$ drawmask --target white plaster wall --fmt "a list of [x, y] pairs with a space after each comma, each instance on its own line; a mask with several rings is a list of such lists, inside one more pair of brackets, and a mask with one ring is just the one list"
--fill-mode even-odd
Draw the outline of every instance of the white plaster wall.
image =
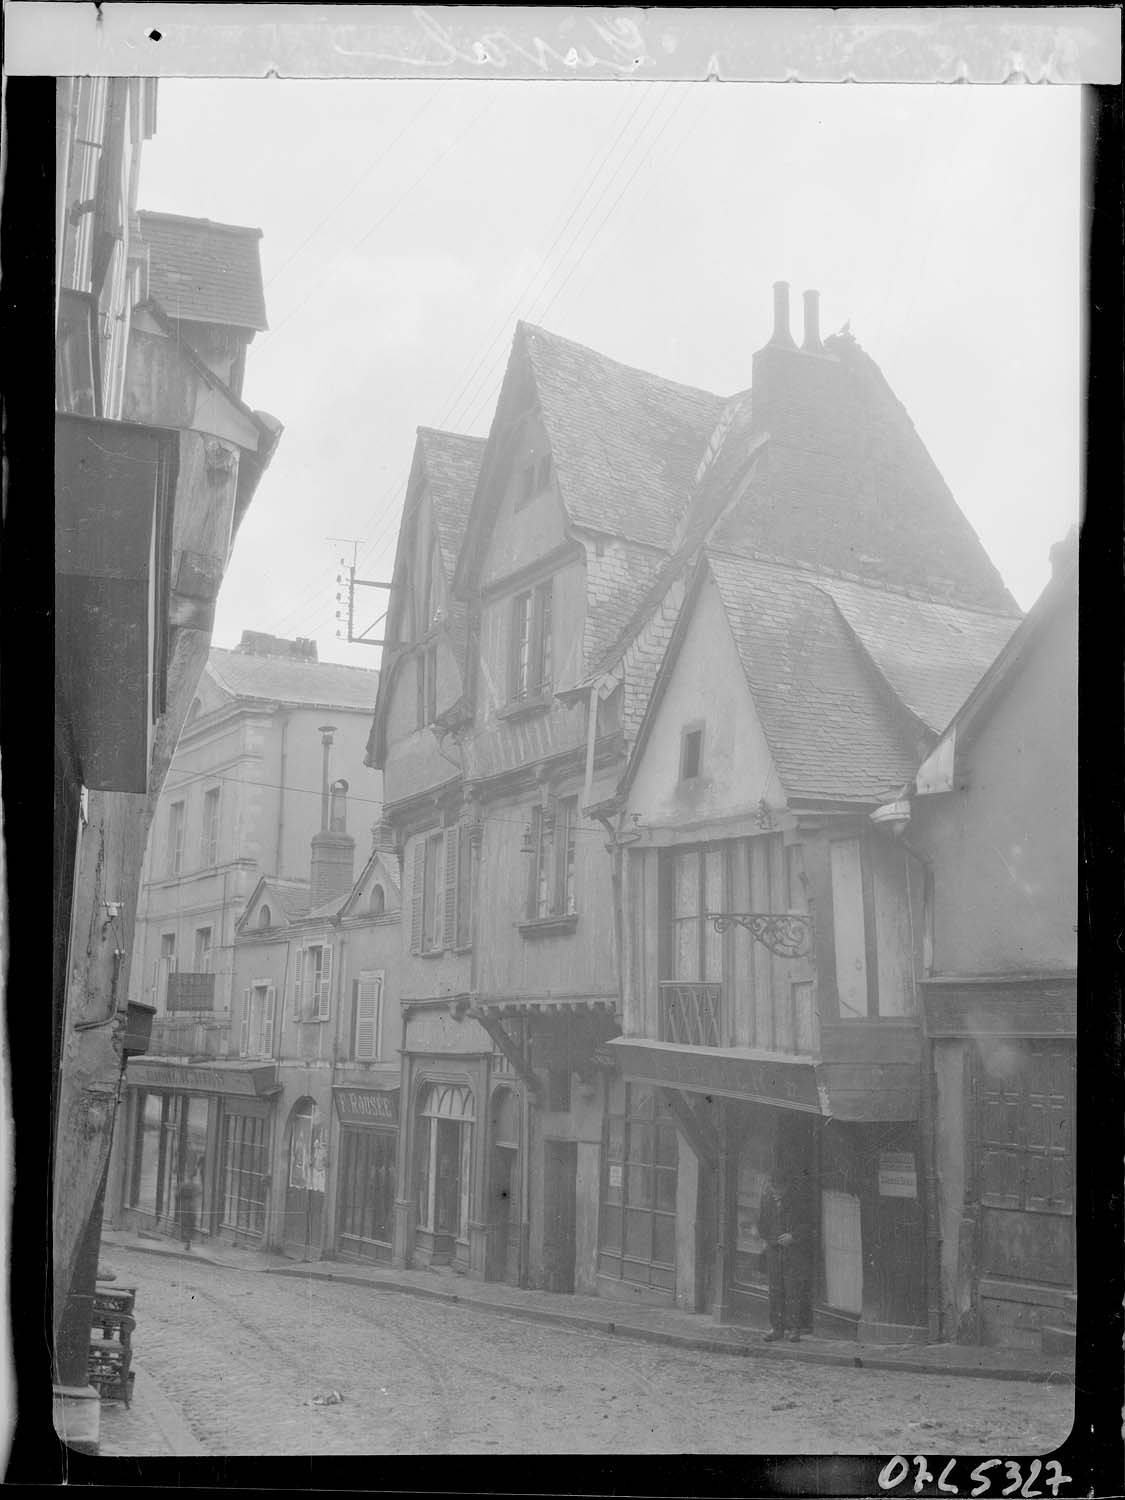
[[[776, 807], [785, 795], [747, 685], [739, 656], [716, 587], [709, 579], [702, 588], [633, 781], [627, 811], [649, 826], [686, 823], [744, 812], [755, 807], [762, 798]], [[699, 721], [704, 727], [701, 774], [693, 783], [679, 783], [682, 729]]]

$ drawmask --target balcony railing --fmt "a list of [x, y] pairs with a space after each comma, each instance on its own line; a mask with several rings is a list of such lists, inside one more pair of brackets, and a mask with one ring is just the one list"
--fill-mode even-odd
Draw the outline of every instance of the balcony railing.
[[150, 1055], [172, 1057], [201, 1057], [216, 1058], [226, 1056], [230, 1049], [231, 1027], [229, 1019], [218, 1019], [204, 1015], [164, 1015], [154, 1018], [151, 1039], [148, 1050]]
[[171, 972], [167, 975], [166, 1008], [169, 1012], [191, 1012], [208, 1011], [214, 1009], [214, 996], [215, 978], [214, 973], [198, 971]]
[[660, 1040], [687, 1045], [711, 1047], [720, 1047], [728, 1044], [723, 1016], [722, 985], [717, 983], [662, 982], [659, 987], [660, 1016]]

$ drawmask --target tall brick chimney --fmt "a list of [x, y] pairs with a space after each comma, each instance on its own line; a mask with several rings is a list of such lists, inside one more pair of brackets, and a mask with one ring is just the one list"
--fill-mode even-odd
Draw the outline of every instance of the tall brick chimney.
[[333, 739], [336, 726], [320, 726], [322, 741], [321, 829], [311, 840], [310, 887], [311, 907], [316, 908], [334, 898], [346, 896], [354, 883], [355, 839], [346, 829], [348, 783], [345, 779], [330, 780]]
[[822, 453], [828, 461], [857, 457], [861, 440], [852, 384], [839, 360], [821, 341], [819, 326], [819, 292], [804, 292], [804, 340], [799, 349], [789, 330], [789, 286], [785, 281], [774, 285], [774, 327], [769, 341], [753, 354], [752, 397], [752, 424], [756, 430], [768, 432], [774, 444]]

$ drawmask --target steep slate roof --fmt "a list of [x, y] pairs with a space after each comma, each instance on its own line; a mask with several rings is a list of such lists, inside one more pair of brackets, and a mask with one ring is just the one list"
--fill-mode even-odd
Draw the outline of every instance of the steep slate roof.
[[[237, 920], [236, 927], [240, 930], [256, 931], [258, 929], [244, 929], [244, 922], [260, 895], [267, 895], [282, 911], [290, 921], [303, 917], [308, 912], [310, 897], [310, 886], [308, 881], [265, 875], [260, 877]], [[271, 911], [271, 929], [277, 925], [273, 920]]]
[[887, 588], [874, 588], [844, 580], [817, 576], [815, 585], [831, 597], [863, 647], [900, 700], [931, 732], [940, 732], [1021, 622], [1016, 617], [975, 611], [913, 597]]
[[448, 579], [452, 578], [467, 523], [486, 443], [485, 439], [420, 426], [417, 430], [417, 441], [428, 481], [443, 561]]
[[[788, 563], [796, 563], [908, 588], [964, 606], [1019, 616], [1018, 608], [926, 449], [909, 416], [875, 362], [851, 336], [836, 335], [823, 343], [840, 372], [838, 418], [855, 442], [854, 451], [835, 453], [816, 443], [771, 441], [766, 468], [748, 495], [715, 532], [715, 538], [722, 546], [752, 550]], [[732, 433], [732, 448], [745, 440]], [[819, 358], [794, 352], [792, 359]]]
[[907, 729], [878, 685], [831, 598], [805, 576], [794, 571], [707, 549], [704, 558], [719, 592], [775, 765], [788, 794], [815, 798], [870, 801], [889, 795], [912, 778], [916, 761]]
[[690, 493], [698, 461], [724, 405], [722, 398], [622, 364], [531, 324], [517, 326], [531, 365], [543, 421], [551, 447], [560, 496], [573, 524], [666, 549], [670, 544], [675, 520]]
[[223, 224], [204, 219], [144, 211], [136, 215], [140, 239], [149, 250], [149, 293], [172, 319], [230, 326], [255, 332], [267, 329], [259, 249], [262, 230]]
[[332, 663], [310, 662], [289, 658], [265, 656], [213, 647], [208, 658], [208, 669], [221, 688], [237, 698], [332, 708], [371, 710], [375, 701], [379, 675], [377, 671]]

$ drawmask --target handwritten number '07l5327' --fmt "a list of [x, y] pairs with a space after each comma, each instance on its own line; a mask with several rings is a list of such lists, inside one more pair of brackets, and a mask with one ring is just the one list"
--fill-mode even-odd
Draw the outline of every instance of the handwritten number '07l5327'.
[[[976, 1464], [969, 1475], [969, 1481], [974, 1487], [967, 1491], [969, 1497], [980, 1497], [990, 1494], [1000, 1496], [1017, 1496], [1021, 1500], [1033, 1500], [1046, 1492], [1056, 1498], [1061, 1487], [1072, 1482], [1071, 1477], [1063, 1473], [1057, 1460], [1048, 1460], [1045, 1465], [1038, 1459], [1031, 1459], [1026, 1477], [1019, 1462], [1011, 1460], [989, 1459]], [[887, 1491], [897, 1489], [909, 1479], [912, 1462], [916, 1470], [912, 1489], [914, 1494], [921, 1494], [925, 1486], [936, 1483], [924, 1457], [916, 1456], [911, 1460], [897, 1454], [881, 1469], [878, 1479], [880, 1490]], [[944, 1494], [959, 1495], [966, 1493], [962, 1485], [953, 1481], [958, 1459], [949, 1459], [936, 1480], [937, 1491]], [[1003, 1463], [1003, 1475], [991, 1473]], [[1033, 1487], [1038, 1480], [1043, 1484], [1043, 1489]]]

